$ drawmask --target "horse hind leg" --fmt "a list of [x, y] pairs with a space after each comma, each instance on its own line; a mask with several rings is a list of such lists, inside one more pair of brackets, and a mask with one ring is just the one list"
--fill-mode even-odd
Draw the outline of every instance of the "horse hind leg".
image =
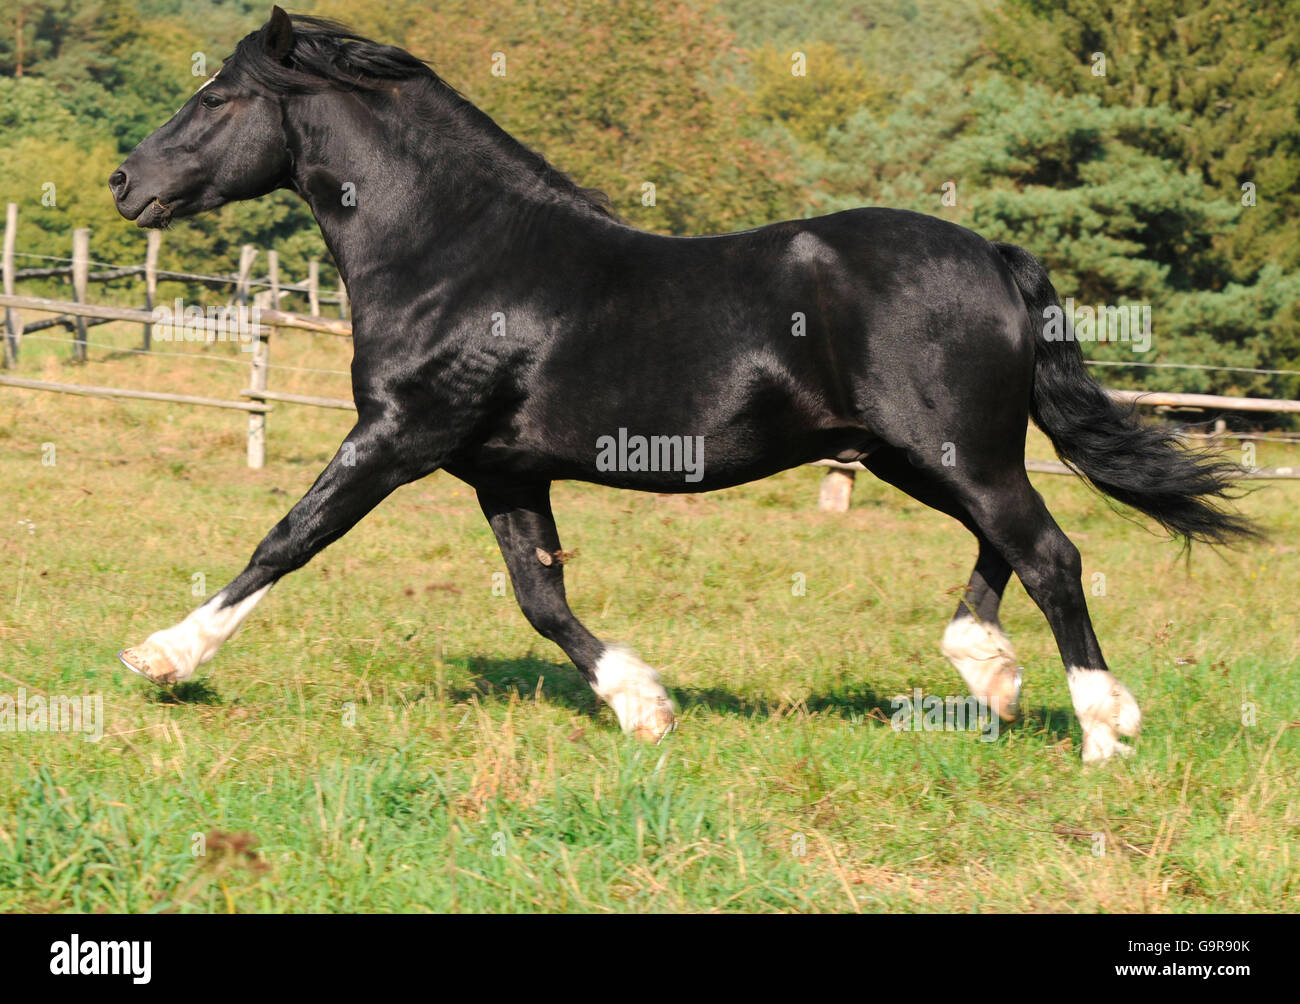
[[901, 450], [889, 446], [874, 453], [862, 462], [873, 474], [925, 504], [958, 520], [976, 536], [980, 548], [967, 588], [941, 640], [940, 649], [961, 676], [972, 696], [982, 699], [1005, 721], [1010, 722], [1018, 718], [1023, 674], [1011, 644], [999, 622], [999, 606], [1012, 569], [983, 533], [949, 485], [911, 464]]
[[1014, 571], [1049, 622], [1065, 665], [1072, 701], [1083, 731], [1082, 761], [1090, 763], [1133, 752], [1120, 738], [1139, 735], [1142, 715], [1132, 693], [1108, 670], [1091, 624], [1081, 582], [1082, 567], [1079, 552], [1051, 516], [1016, 458], [991, 463], [978, 478], [965, 473], [963, 467], [916, 466], [902, 450], [894, 449], [877, 453], [863, 463], [872, 471], [932, 507], [960, 519], [981, 541], [981, 551], [968, 593], [945, 634], [944, 650], [978, 697], [1005, 694], [1000, 714], [1016, 707], [1009, 694], [1018, 695], [1020, 674], [1013, 654], [994, 616], [1010, 571]]
[[979, 555], [964, 595], [942, 638], [941, 650], [959, 673], [973, 696], [984, 698], [1003, 721], [1012, 722], [1019, 717], [1023, 673], [1009, 639], [1000, 625], [998, 611], [1003, 592], [1011, 574], [1011, 568], [987, 538], [978, 533]]
[[978, 526], [1009, 563], [1050, 624], [1065, 666], [1072, 700], [1083, 734], [1082, 759], [1088, 764], [1133, 752], [1120, 738], [1139, 735], [1142, 715], [1132, 693], [1108, 670], [1090, 620], [1081, 582], [1082, 566], [1079, 552], [1053, 519], [1021, 469], [1018, 476], [998, 480], [998, 487], [974, 490], [969, 506]]

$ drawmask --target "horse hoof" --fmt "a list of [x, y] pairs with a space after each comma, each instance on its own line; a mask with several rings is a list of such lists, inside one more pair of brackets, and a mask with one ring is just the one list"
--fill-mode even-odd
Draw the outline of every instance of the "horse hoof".
[[987, 698], [990, 705], [1002, 721], [1009, 723], [1016, 721], [1020, 714], [1020, 694], [1023, 674], [1022, 668], [1009, 661], [996, 676], [987, 681]]
[[640, 740], [656, 744], [660, 743], [669, 733], [675, 730], [677, 723], [670, 703], [665, 699], [663, 703], [655, 706], [647, 713], [643, 715], [640, 721], [632, 731], [633, 736]]
[[1103, 763], [1117, 756], [1121, 758], [1133, 755], [1135, 751], [1133, 747], [1120, 741], [1111, 730], [1098, 729], [1084, 736], [1082, 762], [1086, 765]]
[[177, 668], [159, 646], [146, 642], [140, 645], [127, 648], [118, 653], [118, 657], [120, 662], [129, 669], [160, 686], [170, 686], [177, 682]]

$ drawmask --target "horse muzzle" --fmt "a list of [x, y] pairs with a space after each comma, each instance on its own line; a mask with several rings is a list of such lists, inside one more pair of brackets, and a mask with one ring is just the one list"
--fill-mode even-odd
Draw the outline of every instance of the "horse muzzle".
[[140, 197], [135, 194], [136, 187], [131, 177], [123, 168], [119, 168], [109, 177], [108, 184], [118, 211], [124, 218], [135, 221], [140, 228], [159, 228], [164, 227], [172, 220], [174, 204], [169, 205], [156, 195]]

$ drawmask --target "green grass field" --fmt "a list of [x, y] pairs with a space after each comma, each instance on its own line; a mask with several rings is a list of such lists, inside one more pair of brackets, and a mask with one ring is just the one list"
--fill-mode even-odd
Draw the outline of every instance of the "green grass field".
[[[574, 610], [600, 637], [626, 642], [659, 668], [681, 710], [679, 730], [655, 748], [623, 737], [560, 652], [531, 631], [510, 595], [494, 595], [493, 576], [505, 567], [469, 488], [442, 473], [397, 492], [353, 532], [278, 586], [216, 660], [170, 695], [119, 666], [116, 651], [173, 622], [239, 571], [259, 539], [310, 484], [351, 423], [349, 414], [282, 405], [270, 416], [267, 468], [245, 468], [243, 414], [173, 405], [95, 400], [0, 387], [0, 695], [101, 695], [105, 735], [0, 732], [0, 911], [1167, 911], [1176, 912], [1300, 910], [1300, 614], [1300, 483], [1269, 482], [1243, 504], [1272, 528], [1272, 542], [1240, 552], [1180, 551], [1113, 513], [1074, 479], [1035, 474], [1035, 484], [1083, 554], [1094, 622], [1113, 670], [1135, 693], [1147, 721], [1134, 758], [1085, 770], [1063, 671], [1045, 621], [1015, 582], [1002, 616], [1026, 669], [1024, 720], [987, 743], [975, 732], [895, 732], [887, 723], [894, 694], [963, 694], [937, 643], [974, 560], [973, 541], [960, 526], [865, 476], [847, 516], [816, 512], [817, 471], [805, 468], [719, 494], [662, 498], [565, 483], [554, 490]], [[85, 367], [65, 363], [66, 345], [26, 342], [19, 376], [233, 397], [246, 383], [245, 357], [226, 347], [173, 346], [190, 360], [93, 352]], [[272, 346], [272, 363], [346, 370], [346, 343], [287, 334]], [[346, 377], [275, 370], [273, 389], [346, 397]], [[1300, 463], [1298, 449], [1262, 443], [1258, 464]], [[92, 339], [133, 345], [139, 330], [99, 328]], [[1031, 431], [1030, 456], [1050, 458], [1045, 440]]]

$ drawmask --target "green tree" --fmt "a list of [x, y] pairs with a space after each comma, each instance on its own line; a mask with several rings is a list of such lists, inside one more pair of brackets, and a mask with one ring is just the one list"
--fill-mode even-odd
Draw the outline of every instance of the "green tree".
[[[601, 0], [507, 0], [488, 9], [472, 0], [447, 0], [425, 16], [408, 18], [399, 10], [385, 8], [389, 23], [407, 21], [406, 47], [430, 59], [437, 70], [517, 138], [535, 148], [581, 184], [607, 190], [619, 214], [638, 226], [674, 234], [728, 231], [789, 216], [798, 206], [797, 172], [785, 153], [766, 144], [747, 126], [744, 97], [728, 81], [740, 54], [728, 29], [709, 3], [631, 1], [612, 8]], [[654, 205], [646, 205], [647, 184], [654, 185]]]
[[1007, 0], [990, 14], [989, 50], [999, 71], [1067, 95], [1091, 94], [1108, 107], [1150, 108], [1164, 106], [1188, 114], [1178, 146], [1181, 165], [1200, 174], [1217, 199], [1240, 205], [1243, 184], [1254, 184], [1256, 204], [1226, 237], [1238, 278], [1248, 278], [1265, 263], [1275, 262], [1290, 270], [1300, 266], [1300, 102], [1300, 0], [1130, 0]]
[[[831, 137], [826, 170], [826, 208], [834, 210], [869, 201], [945, 216], [988, 237], [1024, 245], [1044, 260], [1061, 295], [1082, 304], [1147, 305], [1153, 309], [1153, 352], [1137, 357], [1128, 345], [1092, 345], [1088, 353], [1095, 358], [1132, 362], [1209, 362], [1265, 368], [1288, 368], [1300, 354], [1300, 324], [1285, 299], [1296, 283], [1276, 267], [1251, 287], [1233, 283], [1233, 266], [1226, 245], [1246, 208], [1219, 197], [1198, 173], [1183, 169], [1180, 158], [1189, 115], [1161, 107], [1105, 106], [1095, 95], [1066, 96], [992, 75], [969, 90], [947, 81], [911, 96], [883, 120], [863, 112]], [[1131, 377], [1116, 370], [1107, 379], [1116, 384], [1138, 381], [1150, 386], [1189, 386], [1181, 375], [1148, 371]], [[1264, 375], [1247, 382], [1259, 393], [1276, 393], [1282, 382]], [[1239, 377], [1199, 375], [1195, 383], [1241, 386]], [[955, 206], [943, 204], [944, 184], [954, 184]], [[1266, 280], [1275, 283], [1273, 290], [1254, 289]]]

